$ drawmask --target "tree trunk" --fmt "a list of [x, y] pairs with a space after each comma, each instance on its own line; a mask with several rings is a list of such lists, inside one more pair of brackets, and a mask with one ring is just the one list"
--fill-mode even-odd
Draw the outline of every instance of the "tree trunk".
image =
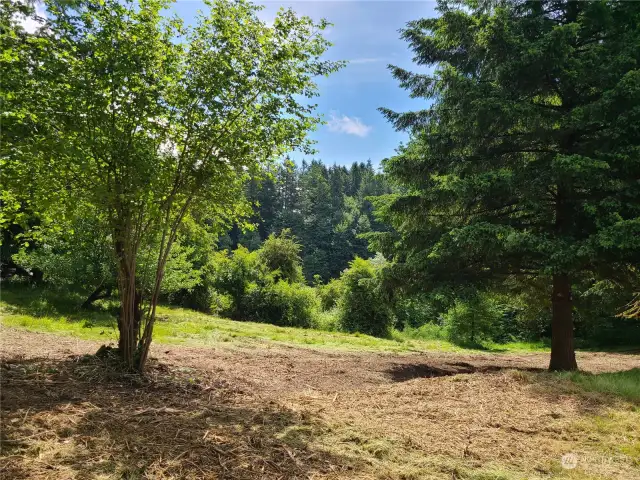
[[126, 277], [121, 279], [120, 284], [120, 295], [121, 307], [118, 321], [119, 333], [119, 341], [118, 345], [119, 353], [126, 366], [130, 369], [134, 369], [135, 366], [134, 361], [135, 352], [137, 344], [137, 331], [135, 327], [136, 320], [135, 283], [135, 279]]
[[553, 279], [552, 306], [552, 336], [551, 357], [549, 366], [549, 370], [554, 371], [573, 371], [578, 369], [575, 356], [572, 311], [571, 284], [568, 274], [554, 274]]
[[138, 340], [137, 318], [139, 320], [139, 295], [136, 287], [135, 256], [125, 250], [122, 242], [116, 241], [115, 249], [118, 257], [119, 268], [118, 273], [118, 282], [121, 308], [118, 320], [119, 338], [118, 346], [119, 354], [125, 365], [131, 370], [135, 369], [135, 356]]
[[143, 372], [145, 367], [152, 339], [153, 331], [156, 315], [156, 309], [159, 298], [161, 284], [163, 279], [166, 262], [171, 247], [172, 241], [171, 239], [167, 245], [165, 254], [163, 256], [161, 251], [161, 257], [165, 256], [159, 260], [159, 265], [156, 274], [154, 289], [150, 301], [150, 309], [145, 328], [140, 341], [139, 355], [137, 369], [141, 372]]

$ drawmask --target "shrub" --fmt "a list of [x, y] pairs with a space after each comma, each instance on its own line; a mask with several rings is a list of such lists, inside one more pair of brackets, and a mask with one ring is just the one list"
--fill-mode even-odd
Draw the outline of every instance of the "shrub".
[[499, 324], [502, 320], [504, 313], [503, 307], [494, 298], [481, 294], [468, 299], [458, 299], [453, 306], [444, 314], [444, 322], [450, 342], [461, 345], [477, 346], [486, 341], [491, 341]]
[[260, 250], [252, 252], [241, 246], [229, 253], [225, 251], [216, 253], [208, 266], [205, 276], [210, 286], [210, 296], [208, 300], [210, 310], [225, 314], [237, 319], [269, 323], [284, 326], [309, 327], [313, 326], [318, 310], [318, 300], [314, 289], [298, 282], [302, 280], [299, 252], [300, 247], [290, 235], [289, 231], [285, 229], [280, 236], [271, 235]]
[[177, 305], [206, 313], [230, 315], [233, 311], [234, 307], [234, 302], [232, 297], [228, 294], [219, 292], [210, 286], [203, 285], [199, 285], [190, 290], [182, 290], [170, 296], [171, 303]]
[[253, 321], [269, 323], [282, 326], [290, 326], [308, 328], [314, 326], [318, 305], [316, 294], [313, 288], [302, 284], [291, 284], [283, 280], [272, 279], [261, 285], [253, 284], [247, 292], [243, 304], [246, 314], [246, 318]]
[[226, 315], [228, 312], [232, 311], [234, 303], [233, 299], [229, 294], [221, 293], [213, 289], [210, 289], [209, 306], [209, 311], [210, 313]]
[[281, 279], [292, 283], [301, 282], [303, 278], [300, 253], [301, 249], [301, 245], [296, 242], [294, 237], [289, 229], [284, 229], [279, 236], [272, 234], [265, 240], [262, 246], [258, 251], [259, 260], [263, 263], [268, 272], [272, 272], [276, 279]]
[[216, 252], [207, 266], [205, 273], [205, 284], [219, 295], [226, 295], [229, 300], [230, 305], [223, 313], [229, 314], [232, 318], [245, 318], [244, 304], [245, 296], [252, 285], [264, 277], [264, 273], [261, 268], [257, 252], [249, 252], [244, 246], [240, 246], [230, 254], [226, 251]]
[[170, 295], [169, 298], [171, 304], [200, 311], [206, 313], [211, 313], [211, 299], [213, 290], [204, 284], [200, 284], [189, 290], [185, 289], [182, 289]]
[[348, 332], [358, 332], [380, 337], [389, 337], [392, 318], [388, 305], [381, 291], [379, 278], [376, 269], [370, 261], [356, 257], [350, 264], [349, 268], [343, 272], [341, 279], [344, 285], [344, 292], [339, 302], [340, 328]]
[[328, 283], [323, 285], [321, 284], [317, 286], [317, 291], [320, 301], [321, 310], [326, 311], [335, 308], [344, 292], [344, 283], [339, 279], [331, 279]]
[[431, 299], [424, 295], [414, 295], [400, 298], [395, 301], [392, 309], [395, 320], [396, 327], [403, 329], [410, 328], [416, 329], [423, 325], [432, 323], [438, 319], [438, 312]]
[[93, 209], [89, 209], [84, 216], [79, 216], [71, 223], [60, 229], [44, 230], [41, 237], [36, 245], [25, 243], [19, 251], [13, 254], [13, 261], [31, 273], [31, 279], [42, 279], [51, 287], [77, 289], [88, 295], [101, 285], [116, 288], [117, 262], [111, 251], [111, 238], [104, 224]]
[[448, 333], [446, 328], [440, 325], [433, 323], [426, 323], [416, 328], [406, 325], [402, 332], [397, 332], [398, 338], [407, 339], [434, 340], [444, 340], [448, 339]]
[[314, 327], [320, 330], [329, 331], [333, 332], [338, 331], [340, 327], [339, 320], [339, 309], [334, 307], [333, 309], [322, 311], [317, 312], [315, 323]]

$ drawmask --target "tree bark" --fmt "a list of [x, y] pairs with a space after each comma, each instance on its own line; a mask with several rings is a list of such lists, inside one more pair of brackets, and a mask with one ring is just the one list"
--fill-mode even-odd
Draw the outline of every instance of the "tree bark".
[[[152, 339], [154, 325], [156, 317], [156, 309], [159, 298], [161, 286], [167, 262], [174, 242], [177, 236], [177, 231], [182, 221], [193, 198], [191, 195], [185, 202], [171, 226], [163, 231], [158, 258], [154, 287], [151, 296], [148, 315], [147, 314], [144, 330], [141, 335], [138, 352], [139, 354], [137, 368], [139, 372], [143, 372], [145, 367]], [[172, 201], [167, 206], [165, 221], [165, 225], [169, 225]]]
[[173, 238], [170, 238], [165, 249], [161, 248], [158, 266], [156, 273], [155, 283], [150, 302], [150, 309], [144, 331], [141, 336], [138, 363], [137, 368], [140, 372], [144, 371], [152, 339], [153, 331], [156, 315], [156, 309], [159, 298], [161, 284], [163, 279], [167, 259], [173, 242]]
[[577, 365], [574, 347], [574, 337], [572, 311], [571, 284], [569, 276], [565, 274], [554, 274], [553, 279], [552, 306], [552, 336], [551, 357], [549, 366], [549, 370], [554, 371], [573, 371], [578, 369]]
[[128, 369], [135, 370], [135, 355], [138, 339], [137, 318], [139, 318], [138, 309], [139, 309], [138, 300], [139, 296], [136, 287], [135, 256], [128, 252], [121, 241], [116, 241], [115, 249], [118, 257], [119, 268], [118, 273], [118, 283], [121, 307], [118, 322], [119, 336], [118, 347], [119, 355]]

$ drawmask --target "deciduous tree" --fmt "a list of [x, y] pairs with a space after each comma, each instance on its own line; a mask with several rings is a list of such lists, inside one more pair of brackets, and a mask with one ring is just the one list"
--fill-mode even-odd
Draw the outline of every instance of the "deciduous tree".
[[[168, 0], [78, 2], [73, 3], [48, 1], [46, 24], [35, 39], [20, 43], [22, 55], [11, 70], [11, 93], [5, 105], [12, 133], [7, 163], [8, 176], [17, 183], [29, 177], [37, 180], [38, 209], [44, 212], [52, 204], [65, 215], [71, 215], [78, 198], [102, 208], [112, 235], [121, 304], [119, 320], [119, 352], [128, 367], [143, 370], [151, 342], [157, 304], [166, 267], [181, 224], [187, 217], [214, 219], [214, 223], [235, 219], [248, 211], [242, 195], [247, 178], [292, 149], [310, 150], [307, 133], [320, 120], [307, 100], [317, 94], [314, 76], [333, 73], [341, 64], [320, 59], [328, 45], [320, 33], [328, 24], [297, 16], [290, 10], [281, 10], [271, 26], [257, 18], [259, 8], [243, 0], [206, 0], [206, 12], [198, 15], [192, 27], [167, 14]], [[155, 245], [154, 283], [142, 317], [138, 316], [140, 301], [140, 280], [136, 262], [143, 248]]]

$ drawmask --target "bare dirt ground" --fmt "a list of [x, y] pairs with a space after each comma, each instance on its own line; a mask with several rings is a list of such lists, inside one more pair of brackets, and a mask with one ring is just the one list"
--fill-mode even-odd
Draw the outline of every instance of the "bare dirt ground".
[[[5, 328], [0, 332], [2, 443], [0, 478], [71, 479], [108, 478], [239, 478], [357, 478], [510, 479], [514, 478], [640, 479], [640, 468], [623, 448], [640, 448], [640, 425], [635, 425], [637, 406], [621, 403], [607, 396], [581, 393], [543, 373], [548, 361], [548, 354], [468, 354], [433, 352], [405, 355], [329, 352], [272, 345], [195, 348], [154, 344], [149, 380], [115, 376], [111, 378], [97, 362], [80, 356], [95, 353], [99, 343]], [[578, 359], [581, 369], [595, 373], [640, 367], [639, 355], [580, 353]], [[576, 469], [563, 469], [561, 458], [568, 453], [579, 462]]]

